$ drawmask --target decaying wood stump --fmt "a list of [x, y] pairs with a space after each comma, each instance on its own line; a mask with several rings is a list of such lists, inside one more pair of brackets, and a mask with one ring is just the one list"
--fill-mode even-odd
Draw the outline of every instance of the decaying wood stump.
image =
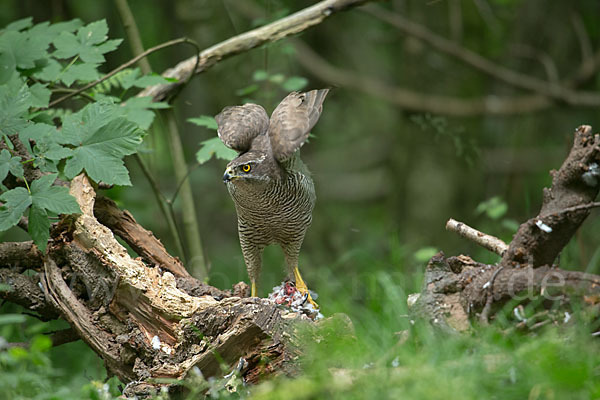
[[[220, 377], [236, 366], [241, 377], [250, 383], [275, 374], [293, 374], [296, 367], [292, 361], [298, 356], [297, 333], [298, 323], [313, 324], [312, 320], [278, 307], [271, 300], [247, 297], [248, 287], [243, 283], [236, 284], [232, 292], [216, 289], [191, 277], [176, 258], [171, 257], [155, 237], [136, 223], [129, 213], [119, 210], [111, 200], [97, 199], [95, 190], [83, 173], [71, 182], [70, 191], [80, 206], [82, 214], [66, 217], [54, 228], [47, 254], [43, 255], [30, 243], [19, 244], [17, 249], [6, 244], [0, 264], [16, 254], [21, 256], [20, 271], [0, 269], [0, 279], [11, 284], [13, 290], [2, 296], [37, 312], [45, 319], [61, 317], [67, 320], [79, 338], [85, 341], [105, 362], [108, 372], [127, 384], [126, 394], [148, 394], [164, 383], [156, 382], [160, 378], [181, 379], [194, 369], [205, 377]], [[113, 232], [121, 236], [140, 256], [134, 259], [116, 239]], [[18, 272], [34, 268], [43, 265], [38, 276], [28, 277]]]
[[[488, 265], [476, 262], [467, 256], [449, 257], [440, 252], [431, 259], [426, 269], [424, 283], [421, 293], [410, 297], [409, 304], [415, 314], [426, 317], [435, 325], [447, 331], [463, 331], [469, 328], [473, 316], [479, 316], [479, 320], [485, 324], [492, 313], [511, 299], [533, 300], [540, 297], [551, 302], [559, 301], [568, 303], [568, 297], [574, 295], [584, 296], [588, 299], [596, 298], [600, 292], [600, 276], [574, 271], [561, 270], [554, 265], [556, 258], [594, 207], [599, 207], [600, 203], [593, 203], [600, 189], [600, 134], [592, 134], [591, 126], [582, 126], [575, 130], [573, 147], [560, 169], [552, 172], [552, 187], [544, 189], [543, 203], [538, 215], [521, 225], [509, 246], [504, 245], [497, 239], [484, 234], [475, 234], [466, 231], [462, 224], [450, 220], [449, 228], [493, 251], [497, 251], [503, 257], [497, 265]], [[598, 301], [590, 301], [593, 306]]]

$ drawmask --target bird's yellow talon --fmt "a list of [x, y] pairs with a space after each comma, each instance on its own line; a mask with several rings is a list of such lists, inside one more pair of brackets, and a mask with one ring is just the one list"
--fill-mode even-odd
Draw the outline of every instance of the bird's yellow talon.
[[251, 297], [257, 297], [257, 287], [256, 282], [252, 281], [251, 284]]
[[294, 270], [295, 285], [297, 290], [304, 295], [308, 295], [307, 300], [310, 304], [312, 304], [315, 309], [319, 309], [320, 307], [319, 306], [312, 298], [309, 290], [302, 278], [300, 274], [299, 269], [296, 267]]

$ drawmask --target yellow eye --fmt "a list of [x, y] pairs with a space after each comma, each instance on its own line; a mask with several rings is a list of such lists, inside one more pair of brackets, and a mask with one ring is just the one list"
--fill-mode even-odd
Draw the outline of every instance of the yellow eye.
[[248, 164], [246, 164], [242, 166], [242, 171], [246, 173], [250, 172], [251, 168], [252, 167]]

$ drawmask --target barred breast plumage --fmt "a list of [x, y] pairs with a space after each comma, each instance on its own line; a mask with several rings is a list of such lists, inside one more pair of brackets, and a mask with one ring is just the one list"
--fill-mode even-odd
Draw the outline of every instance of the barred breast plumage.
[[240, 155], [228, 164], [223, 179], [234, 202], [238, 218], [238, 229], [242, 251], [252, 285], [252, 296], [256, 295], [256, 286], [261, 267], [263, 248], [270, 244], [279, 244], [283, 249], [287, 264], [299, 290], [309, 292], [298, 271], [298, 260], [300, 248], [307, 230], [311, 223], [316, 198], [314, 185], [307, 168], [300, 159], [298, 150], [306, 140], [310, 131], [320, 116], [323, 101], [328, 89], [302, 93], [292, 92], [277, 107], [269, 120], [263, 108], [254, 104], [225, 108], [216, 118], [219, 136], [226, 145], [238, 151]]

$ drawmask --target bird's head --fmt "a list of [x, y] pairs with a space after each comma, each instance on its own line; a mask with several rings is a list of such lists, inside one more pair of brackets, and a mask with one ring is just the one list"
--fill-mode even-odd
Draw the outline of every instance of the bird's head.
[[234, 182], [246, 182], [250, 183], [255, 182], [268, 182], [271, 178], [273, 176], [271, 164], [266, 153], [257, 151], [250, 151], [240, 155], [228, 164], [222, 179], [225, 183]]

